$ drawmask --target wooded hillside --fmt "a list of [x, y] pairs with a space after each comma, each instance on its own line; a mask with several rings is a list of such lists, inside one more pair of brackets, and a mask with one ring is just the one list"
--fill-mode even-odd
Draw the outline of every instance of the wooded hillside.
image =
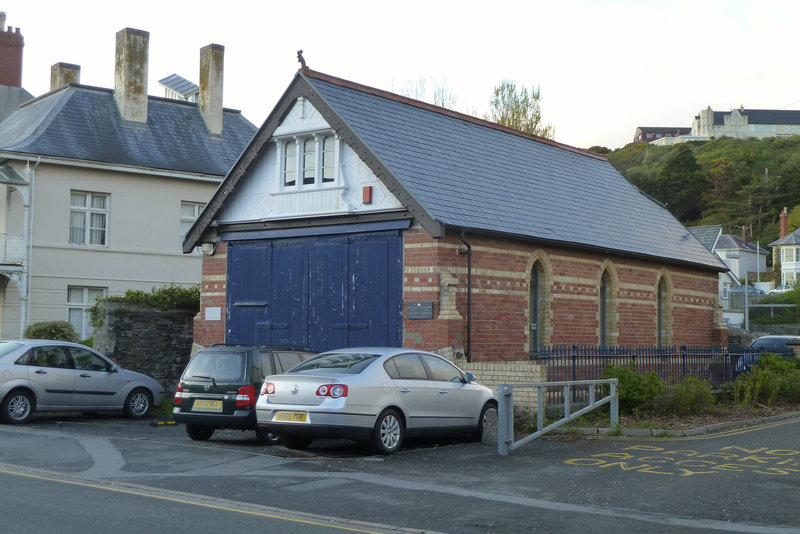
[[790, 231], [800, 226], [800, 136], [785, 138], [771, 138], [762, 140], [723, 138], [705, 142], [691, 142], [661, 147], [643, 143], [633, 143], [607, 154], [611, 164], [633, 184], [662, 203], [686, 226], [713, 224], [722, 224], [724, 233], [741, 235], [741, 226], [748, 226], [748, 241], [759, 241], [764, 248], [779, 237], [779, 215], [784, 206], [790, 211]]

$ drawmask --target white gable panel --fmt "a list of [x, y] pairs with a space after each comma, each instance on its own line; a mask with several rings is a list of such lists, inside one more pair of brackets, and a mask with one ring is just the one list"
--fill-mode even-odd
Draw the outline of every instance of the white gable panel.
[[[317, 217], [386, 211], [402, 209], [402, 205], [378, 179], [349, 146], [337, 139], [339, 146], [336, 182], [309, 186], [282, 187], [280, 163], [280, 142], [269, 143], [257, 161], [253, 163], [217, 216], [217, 221], [222, 224], [286, 219], [290, 218]], [[293, 134], [321, 131], [327, 135], [331, 134], [330, 127], [307, 101], [298, 101], [284, 121], [275, 131], [273, 138], [284, 138]], [[364, 188], [371, 188], [373, 203], [364, 203]]]
[[280, 126], [277, 127], [273, 133], [275, 137], [297, 133], [326, 129], [330, 129], [329, 125], [321, 116], [314, 106], [302, 97], [297, 99], [291, 110], [284, 119]]

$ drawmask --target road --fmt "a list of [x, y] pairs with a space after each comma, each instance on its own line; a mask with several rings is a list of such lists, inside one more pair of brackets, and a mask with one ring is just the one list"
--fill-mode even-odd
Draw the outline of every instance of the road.
[[115, 532], [153, 531], [192, 532], [205, 525], [214, 525], [215, 532], [239, 532], [252, 525], [275, 532], [416, 532], [596, 532], [622, 529], [634, 532], [800, 532], [800, 507], [796, 506], [800, 476], [800, 419], [794, 418], [692, 438], [579, 438], [572, 436], [535, 441], [501, 458], [491, 446], [454, 440], [442, 443], [418, 442], [390, 457], [374, 456], [348, 441], [322, 441], [303, 452], [257, 445], [246, 432], [219, 432], [208, 442], [191, 442], [181, 426], [152, 426], [146, 422], [106, 416], [89, 417], [38, 415], [30, 425], [0, 427], [0, 478], [4, 488], [14, 487], [0, 498], [0, 514], [15, 532], [53, 531], [55, 525], [102, 526], [108, 517], [115, 517]]

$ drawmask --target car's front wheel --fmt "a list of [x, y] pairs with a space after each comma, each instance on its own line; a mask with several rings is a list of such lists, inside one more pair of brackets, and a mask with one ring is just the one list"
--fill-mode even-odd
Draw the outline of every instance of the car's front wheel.
[[125, 401], [124, 412], [127, 417], [137, 419], [147, 417], [150, 413], [152, 406], [152, 397], [149, 391], [143, 388], [137, 388], [130, 393]]
[[33, 400], [31, 394], [22, 390], [10, 392], [5, 398], [2, 403], [2, 418], [6, 423], [17, 424], [26, 422], [31, 418], [33, 411]]
[[404, 433], [403, 425], [399, 415], [395, 409], [386, 409], [379, 415], [370, 440], [370, 444], [375, 451], [381, 454], [391, 454], [399, 450], [402, 444]]
[[186, 424], [186, 430], [187, 434], [192, 440], [199, 441], [205, 441], [209, 439], [213, 434], [215, 429], [196, 425]]

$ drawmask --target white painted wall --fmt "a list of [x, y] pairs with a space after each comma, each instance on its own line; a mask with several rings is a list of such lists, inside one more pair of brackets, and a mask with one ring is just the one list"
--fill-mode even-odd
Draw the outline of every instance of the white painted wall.
[[[352, 150], [340, 140], [339, 150], [338, 181], [331, 185], [311, 186], [283, 190], [280, 173], [279, 148], [276, 143], [269, 144], [260, 158], [250, 169], [247, 180], [241, 183], [217, 216], [217, 220], [222, 224], [303, 217], [324, 216], [376, 212], [402, 209], [402, 205], [377, 178]], [[277, 138], [314, 132], [332, 132], [331, 128], [307, 100], [299, 99], [282, 124], [275, 130], [273, 137]], [[366, 186], [373, 187], [373, 204], [363, 204], [362, 188]]]
[[[30, 323], [53, 320], [67, 320], [67, 286], [107, 287], [107, 294], [122, 294], [129, 289], [149, 290], [173, 282], [184, 285], [198, 284], [201, 278], [201, 258], [199, 254], [184, 255], [181, 250], [180, 219], [181, 201], [208, 203], [219, 182], [211, 182], [55, 165], [41, 163], [35, 173], [33, 245], [31, 268], [31, 298]], [[110, 194], [107, 245], [103, 247], [69, 245], [70, 194], [72, 190]], [[15, 283], [9, 282], [6, 288], [0, 332], [4, 338], [19, 336], [19, 296]], [[22, 233], [23, 209], [17, 193], [12, 195], [5, 217], [7, 230]]]

